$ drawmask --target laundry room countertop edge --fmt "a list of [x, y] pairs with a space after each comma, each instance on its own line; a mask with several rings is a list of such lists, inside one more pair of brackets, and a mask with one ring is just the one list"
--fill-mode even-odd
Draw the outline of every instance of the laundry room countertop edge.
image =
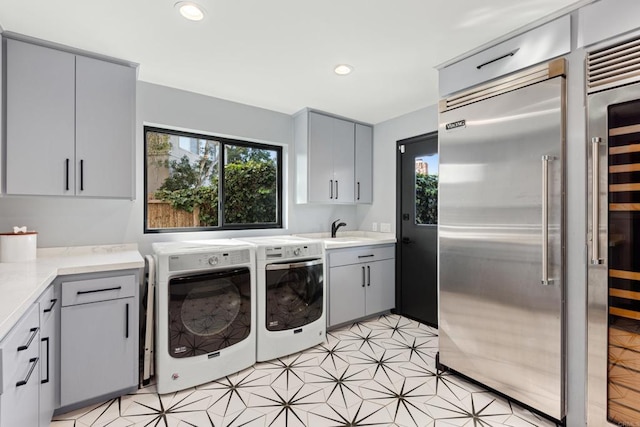
[[37, 250], [37, 258], [33, 261], [10, 263], [0, 263], [0, 339], [1, 341], [22, 316], [38, 299], [57, 276], [74, 274], [144, 268], [144, 260], [135, 243], [122, 245], [109, 245], [55, 248], [41, 248]]

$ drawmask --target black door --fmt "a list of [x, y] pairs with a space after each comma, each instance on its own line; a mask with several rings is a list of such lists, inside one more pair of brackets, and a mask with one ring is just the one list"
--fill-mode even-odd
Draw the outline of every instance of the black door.
[[397, 216], [398, 220], [397, 232], [398, 236], [398, 293], [397, 304], [400, 314], [434, 326], [438, 323], [437, 261], [438, 181], [438, 145], [437, 132], [398, 142], [398, 167], [397, 194], [399, 195]]

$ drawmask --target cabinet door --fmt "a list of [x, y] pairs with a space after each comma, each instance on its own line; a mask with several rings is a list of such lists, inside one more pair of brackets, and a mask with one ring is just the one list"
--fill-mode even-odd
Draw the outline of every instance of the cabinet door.
[[368, 204], [372, 203], [372, 194], [373, 176], [372, 172], [373, 154], [373, 129], [369, 126], [355, 124], [355, 180], [356, 184], [355, 191], [355, 203]]
[[137, 314], [134, 308], [135, 298], [120, 299], [63, 307], [61, 313], [61, 405], [62, 407], [134, 387], [137, 383], [137, 333], [135, 329]]
[[369, 315], [385, 311], [395, 307], [395, 259], [388, 259], [367, 264], [366, 309], [366, 315]]
[[365, 276], [366, 270], [364, 264], [354, 264], [337, 267], [333, 267], [329, 269], [329, 326], [333, 326], [365, 316]]
[[309, 127], [308, 168], [309, 173], [308, 180], [308, 198], [309, 202], [319, 202], [328, 203], [332, 202], [334, 197], [333, 178], [333, 146], [332, 142], [333, 122], [333, 118], [320, 114], [309, 112]]
[[39, 418], [41, 427], [49, 427], [54, 410], [57, 406], [58, 398], [57, 392], [59, 388], [59, 370], [58, 366], [59, 360], [59, 333], [60, 309], [61, 303], [60, 298], [53, 285], [43, 293], [38, 303], [40, 316], [40, 395], [39, 399], [40, 405], [40, 413]]
[[354, 189], [355, 175], [354, 171], [355, 151], [354, 141], [355, 135], [355, 123], [340, 119], [333, 119], [333, 130], [332, 134], [333, 148], [333, 175], [335, 188], [334, 199], [335, 203], [354, 203]]
[[71, 54], [14, 40], [6, 39], [6, 189], [8, 194], [39, 195], [61, 195], [74, 193], [74, 158], [75, 128], [74, 117], [75, 57]]
[[0, 426], [4, 427], [17, 426], [29, 427], [38, 425], [39, 419], [38, 403], [40, 386], [38, 373], [39, 363], [39, 326], [38, 312], [35, 304], [10, 332], [0, 345], [0, 354], [2, 358], [0, 365], [2, 372], [0, 377], [2, 381], [0, 398], [2, 407], [0, 414]]
[[76, 62], [76, 193], [80, 196], [119, 198], [133, 199], [134, 165], [135, 87], [135, 69], [129, 67], [89, 58], [78, 56]]

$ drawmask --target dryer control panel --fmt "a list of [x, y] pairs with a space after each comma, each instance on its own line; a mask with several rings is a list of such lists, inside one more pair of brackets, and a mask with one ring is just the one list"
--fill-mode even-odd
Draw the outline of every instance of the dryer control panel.
[[243, 249], [241, 250], [185, 254], [173, 255], [169, 256], [169, 271], [199, 270], [245, 264], [250, 262], [250, 249]]
[[320, 244], [316, 243], [309, 243], [307, 244], [300, 244], [276, 246], [268, 246], [264, 248], [266, 259], [292, 259], [313, 256], [318, 256], [322, 254], [322, 248]]

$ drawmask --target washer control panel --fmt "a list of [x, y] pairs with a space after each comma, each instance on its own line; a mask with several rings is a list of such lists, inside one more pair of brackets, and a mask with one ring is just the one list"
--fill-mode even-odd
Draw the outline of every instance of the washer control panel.
[[250, 262], [250, 249], [240, 250], [184, 254], [169, 255], [168, 259], [169, 263], [169, 271], [197, 270], [215, 267], [222, 267], [242, 264], [246, 264]]
[[311, 256], [317, 256], [322, 254], [322, 250], [321, 243], [306, 243], [272, 246], [266, 246], [264, 249], [266, 259], [288, 259], [303, 258]]

